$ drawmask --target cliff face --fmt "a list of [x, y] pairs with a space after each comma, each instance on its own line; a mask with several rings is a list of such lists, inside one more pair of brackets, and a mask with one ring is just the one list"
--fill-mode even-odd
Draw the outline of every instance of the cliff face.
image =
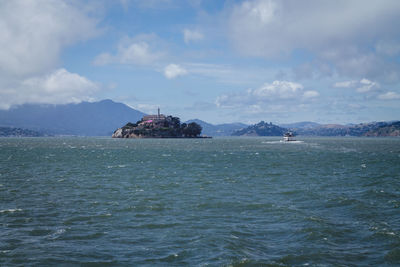
[[192, 138], [199, 137], [202, 129], [200, 125], [193, 123], [186, 124], [186, 123], [181, 124], [179, 118], [170, 116], [166, 117], [163, 117], [159, 119], [144, 120], [146, 119], [144, 118], [136, 123], [129, 123], [122, 127], [117, 129], [112, 136], [114, 138], [181, 138], [183, 137], [188, 138]]

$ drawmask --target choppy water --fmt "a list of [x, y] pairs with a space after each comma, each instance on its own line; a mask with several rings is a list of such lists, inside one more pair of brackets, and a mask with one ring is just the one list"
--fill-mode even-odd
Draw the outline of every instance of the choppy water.
[[290, 144], [278, 142], [273, 138], [159, 139], [130, 140], [103, 138], [2, 138], [0, 142], [0, 266], [84, 265], [95, 266], [181, 265], [192, 266], [268, 266], [393, 265], [400, 264], [400, 139], [328, 138], [304, 139], [303, 143]]

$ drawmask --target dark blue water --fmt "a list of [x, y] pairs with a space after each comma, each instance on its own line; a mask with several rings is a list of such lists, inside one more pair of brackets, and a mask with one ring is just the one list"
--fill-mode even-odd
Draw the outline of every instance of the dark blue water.
[[187, 266], [316, 266], [400, 265], [400, 139], [332, 138], [305, 138], [302, 143], [281, 143], [275, 138], [168, 139], [56, 138], [2, 138], [0, 142], [0, 266], [43, 266], [72, 265], [95, 266], [136, 266], [140, 265]]

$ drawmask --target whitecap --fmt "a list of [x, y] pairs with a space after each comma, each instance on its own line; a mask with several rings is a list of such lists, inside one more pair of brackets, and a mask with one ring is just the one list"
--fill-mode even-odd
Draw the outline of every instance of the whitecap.
[[289, 144], [298, 144], [303, 143], [305, 142], [300, 140], [292, 141], [285, 141], [281, 140], [280, 142], [282, 143]]
[[50, 235], [49, 234], [49, 238], [54, 239], [56, 239], [61, 235], [66, 232], [66, 229], [62, 228], [61, 229], [57, 229], [55, 232]]
[[67, 230], [65, 229], [58, 229], [56, 232], [56, 234], [61, 234], [65, 232]]
[[303, 143], [305, 142], [300, 140], [294, 141], [288, 141], [281, 140], [277, 141], [264, 141], [261, 143], [266, 144], [298, 144]]
[[280, 141], [264, 141], [261, 143], [266, 144], [278, 144], [282, 142]]
[[0, 210], [0, 213], [9, 213], [7, 212], [12, 213], [19, 211], [22, 211], [22, 209], [16, 208], [17, 209], [12, 209]]

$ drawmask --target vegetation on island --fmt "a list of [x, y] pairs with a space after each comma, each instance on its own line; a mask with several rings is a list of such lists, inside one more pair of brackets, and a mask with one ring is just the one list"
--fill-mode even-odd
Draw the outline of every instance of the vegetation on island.
[[272, 124], [271, 122], [269, 123], [262, 121], [257, 124], [248, 126], [248, 127], [238, 130], [232, 133], [232, 136], [282, 136], [287, 130], [288, 129]]
[[179, 117], [167, 116], [162, 115], [149, 120], [144, 117], [139, 121], [135, 123], [130, 122], [121, 128], [117, 129], [112, 136], [114, 138], [199, 138], [202, 130], [202, 127], [198, 124], [194, 122], [188, 123], [181, 123]]

